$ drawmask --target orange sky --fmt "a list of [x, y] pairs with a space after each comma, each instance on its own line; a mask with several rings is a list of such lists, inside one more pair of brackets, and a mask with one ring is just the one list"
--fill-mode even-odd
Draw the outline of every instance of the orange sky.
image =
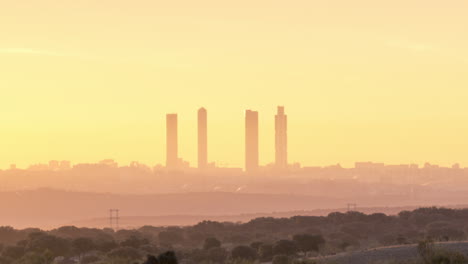
[[324, 165], [340, 163], [348, 167], [355, 161], [374, 160], [388, 163], [431, 162], [447, 165], [457, 162], [468, 167], [468, 1], [400, 0], [387, 1], [361, 0], [221, 1], [217, 0], [181, 1], [42, 0], [38, 1], [5, 1], [0, 7], [0, 169], [16, 162], [20, 167], [57, 158], [76, 162], [92, 162], [106, 158], [114, 158], [123, 164], [136, 160], [150, 164], [165, 163], [165, 112], [179, 112], [180, 156], [196, 164], [196, 110], [201, 106], [207, 107], [209, 119], [209, 160], [231, 166], [243, 166], [244, 110], [248, 108], [260, 111], [260, 162], [266, 164], [274, 158], [273, 117], [277, 105], [284, 105], [289, 118], [289, 159], [307, 165]]

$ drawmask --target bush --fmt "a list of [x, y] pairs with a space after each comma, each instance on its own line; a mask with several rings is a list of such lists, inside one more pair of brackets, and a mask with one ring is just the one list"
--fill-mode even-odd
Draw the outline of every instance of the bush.
[[284, 255], [277, 255], [273, 257], [273, 259], [272, 264], [289, 264], [290, 262], [290, 260], [288, 256]]
[[170, 245], [182, 243], [184, 240], [183, 236], [177, 231], [163, 231], [159, 233], [158, 236], [160, 243], [164, 244], [168, 244]]
[[298, 250], [296, 243], [290, 240], [280, 240], [276, 242], [273, 247], [273, 254], [276, 255], [285, 255], [290, 256], [295, 254]]
[[319, 251], [319, 247], [325, 243], [325, 242], [324, 238], [320, 235], [299, 234], [293, 237], [293, 241], [297, 244], [299, 250], [306, 253], [312, 251]]
[[231, 257], [234, 259], [249, 260], [255, 260], [257, 256], [256, 250], [248, 246], [238, 246], [234, 248], [231, 253]]
[[273, 257], [273, 245], [269, 244], [261, 244], [258, 250], [258, 254], [261, 261], [271, 261]]
[[418, 251], [420, 255], [421, 259], [424, 264], [464, 264], [468, 262], [466, 256], [458, 252], [452, 251], [447, 250], [435, 247], [434, 242], [430, 240], [421, 241], [418, 245]]
[[208, 252], [207, 256], [208, 260], [212, 262], [213, 263], [223, 263], [226, 259], [228, 254], [226, 250], [224, 248], [218, 247], [212, 247]]
[[125, 259], [130, 260], [137, 260], [141, 258], [141, 254], [140, 251], [134, 248], [130, 247], [121, 247], [113, 250], [108, 253], [107, 256], [111, 258]]
[[221, 242], [217, 239], [213, 237], [209, 237], [211, 238], [206, 238], [204, 242], [203, 249], [208, 250], [212, 248], [220, 247], [221, 246]]
[[101, 259], [100, 258], [96, 256], [86, 256], [82, 258], [80, 263], [83, 264], [89, 264], [97, 262]]
[[158, 257], [152, 256], [148, 256], [146, 262], [145, 260], [144, 264], [178, 264], [178, 261], [176, 256], [174, 252], [172, 251], [168, 251], [164, 253], [159, 255]]

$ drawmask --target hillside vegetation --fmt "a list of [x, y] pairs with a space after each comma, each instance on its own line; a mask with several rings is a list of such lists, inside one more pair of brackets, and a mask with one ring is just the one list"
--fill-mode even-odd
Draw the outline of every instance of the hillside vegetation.
[[146, 226], [131, 230], [94, 229], [66, 226], [48, 231], [33, 228], [18, 230], [8, 227], [0, 227], [0, 264], [98, 263], [121, 264], [143, 263], [148, 255], [156, 256], [167, 251], [174, 251], [180, 263], [233, 263], [233, 261], [270, 262], [278, 264], [302, 260], [314, 261], [320, 257], [384, 246], [417, 244], [421, 241], [461, 241], [467, 238], [468, 209], [451, 209], [430, 207], [401, 212], [397, 215], [387, 215], [379, 213], [365, 214], [359, 212], [331, 213], [327, 216], [296, 216], [288, 218], [257, 218], [246, 223], [216, 222], [204, 221], [192, 226], [182, 227], [173, 226], [163, 227]]

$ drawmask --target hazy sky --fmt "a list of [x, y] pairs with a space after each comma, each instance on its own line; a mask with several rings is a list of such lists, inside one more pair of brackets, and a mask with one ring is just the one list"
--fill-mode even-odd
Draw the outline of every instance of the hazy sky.
[[243, 166], [244, 109], [258, 110], [260, 117], [260, 163], [270, 163], [274, 157], [274, 115], [277, 105], [284, 105], [289, 118], [289, 159], [306, 165], [351, 164], [355, 161], [373, 160], [389, 163], [430, 162], [444, 164], [458, 162], [468, 167], [468, 0], [325, 0], [321, 1], [307, 0], [238, 0], [234, 1], [204, 0], [191, 1], [123, 0], [7, 0], [0, 3], [0, 169], [16, 162], [21, 168], [31, 163], [46, 162], [51, 159], [67, 159], [76, 162], [92, 162], [112, 157], [123, 164], [136, 160], [154, 165], [165, 161], [165, 113], [179, 112], [180, 156], [196, 164], [196, 110], [202, 106], [207, 107], [209, 120], [209, 160], [231, 166]]

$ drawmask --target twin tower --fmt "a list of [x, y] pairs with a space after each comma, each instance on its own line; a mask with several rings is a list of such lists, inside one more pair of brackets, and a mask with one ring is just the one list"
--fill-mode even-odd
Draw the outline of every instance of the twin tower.
[[[259, 124], [257, 111], [246, 110], [245, 119], [245, 171], [249, 173], [255, 173], [259, 168]], [[287, 160], [287, 117], [284, 112], [284, 107], [278, 106], [275, 118], [275, 164], [278, 169], [286, 169], [288, 165]], [[175, 170], [179, 169], [183, 166], [182, 161], [178, 156], [178, 125], [177, 114], [166, 114], [166, 168], [170, 170]], [[201, 107], [198, 111], [198, 169], [206, 169], [208, 166], [208, 157], [207, 118], [207, 110]]]

